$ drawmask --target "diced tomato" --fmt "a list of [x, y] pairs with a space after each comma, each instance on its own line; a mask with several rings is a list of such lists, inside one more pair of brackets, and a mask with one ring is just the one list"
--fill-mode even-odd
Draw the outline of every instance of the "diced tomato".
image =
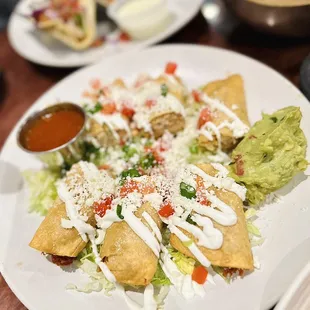
[[101, 87], [101, 83], [99, 79], [93, 79], [90, 83], [91, 87], [96, 90], [99, 90]]
[[106, 103], [108, 104], [104, 104], [102, 108], [101, 112], [106, 115], [110, 115], [116, 112], [116, 107], [115, 103]]
[[75, 0], [71, 1], [71, 7], [74, 9], [78, 9], [79, 7], [79, 1]]
[[207, 107], [201, 110], [199, 118], [197, 128], [198, 126], [198, 130], [199, 129], [206, 123], [212, 120], [212, 117], [210, 109]]
[[150, 194], [155, 192], [155, 186], [152, 184], [145, 184], [141, 183], [137, 186], [139, 187], [139, 192], [144, 195]]
[[206, 268], [202, 266], [199, 266], [195, 268], [192, 274], [192, 280], [198, 283], [199, 284], [204, 284], [206, 282], [208, 274], [208, 272]]
[[167, 217], [166, 218], [174, 214], [175, 212], [170, 202], [164, 202], [161, 207], [159, 211], [158, 212], [159, 215], [163, 217]]
[[139, 192], [138, 182], [131, 180], [129, 180], [121, 187], [120, 192], [120, 197], [124, 198], [125, 197], [130, 193], [135, 192]]
[[130, 41], [131, 40], [130, 36], [126, 33], [125, 32], [121, 32], [119, 36], [119, 41], [124, 42]]
[[111, 209], [111, 205], [114, 197], [113, 195], [107, 197], [101, 201], [97, 202], [95, 202], [93, 206], [94, 209], [94, 213], [101, 217], [103, 217], [106, 213], [107, 210]]
[[202, 101], [200, 92], [196, 90], [192, 90], [192, 96], [196, 102], [200, 102]]
[[145, 105], [149, 108], [151, 108], [156, 105], [156, 100], [150, 99], [149, 99], [145, 101]]
[[175, 74], [175, 72], [177, 68], [177, 64], [173, 62], [168, 62], [165, 69], [165, 73], [168, 74]]
[[54, 255], [51, 255], [51, 257], [52, 263], [53, 263], [59, 266], [67, 266], [73, 263], [74, 259], [74, 257], [70, 257]]
[[157, 145], [156, 149], [160, 152], [163, 152], [168, 150], [171, 146], [171, 142], [170, 140], [166, 140], [166, 139], [161, 138], [157, 140]]
[[121, 110], [121, 114], [130, 119], [132, 119], [133, 115], [135, 114], [135, 110], [129, 107], [130, 106], [123, 105], [123, 106]]
[[159, 147], [159, 151], [162, 152], [166, 151], [169, 147], [162, 141], [160, 141]]
[[198, 200], [199, 204], [206, 206], [210, 206], [211, 204], [211, 203], [207, 198], [205, 195], [200, 195], [202, 196], [198, 197]]
[[235, 157], [236, 169], [236, 173], [239, 177], [240, 176], [244, 175], [244, 162], [242, 158], [242, 155], [238, 155]]
[[109, 165], [105, 164], [102, 165], [97, 168], [100, 170], [109, 170], [111, 167]]
[[153, 155], [157, 163], [162, 164], [164, 160], [164, 159], [159, 153], [159, 152], [153, 149], [152, 152]]
[[88, 91], [84, 91], [82, 94], [82, 96], [86, 98], [90, 98], [91, 96], [90, 92]]

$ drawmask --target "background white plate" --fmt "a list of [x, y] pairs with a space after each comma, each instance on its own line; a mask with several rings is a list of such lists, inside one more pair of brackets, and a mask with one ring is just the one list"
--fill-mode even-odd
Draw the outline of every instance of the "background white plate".
[[[137, 52], [132, 52], [116, 56], [95, 65], [77, 71], [56, 85], [39, 99], [26, 114], [59, 100], [76, 102], [81, 100], [81, 93], [87, 86], [90, 79], [100, 77], [106, 80], [111, 80], [117, 77], [122, 77], [131, 82], [139, 72], [148, 72], [154, 75], [161, 73], [167, 61], [174, 61], [178, 63], [178, 73], [189, 87], [196, 87], [207, 82], [236, 72], [241, 73], [244, 79], [250, 119], [252, 123], [260, 118], [262, 110], [268, 112], [290, 105], [300, 106], [303, 114], [302, 126], [309, 142], [310, 140], [310, 105], [299, 91], [279, 74], [264, 65], [244, 56], [231, 52], [215, 48], [186, 45], [164, 45]], [[36, 215], [27, 213], [27, 194], [20, 173], [24, 169], [41, 167], [33, 157], [19, 149], [16, 143], [16, 126], [4, 146], [0, 159], [0, 237], [0, 259], [3, 275], [14, 292], [29, 309], [33, 310], [76, 309], [74, 310], [113, 309], [126, 309], [123, 300], [116, 295], [111, 298], [105, 297], [103, 293], [85, 294], [65, 291], [65, 284], [86, 282], [87, 278], [77, 272], [65, 272], [49, 262], [39, 253], [27, 246], [42, 219]], [[261, 300], [266, 282], [274, 269], [286, 254], [299, 244], [310, 237], [309, 225], [310, 221], [309, 196], [310, 180], [305, 180], [304, 174], [299, 174], [292, 183], [281, 190], [281, 201], [264, 207], [257, 222], [266, 240], [263, 246], [255, 249], [255, 254], [261, 263], [261, 269], [254, 272], [243, 279], [234, 281], [230, 286], [219, 277], [215, 277], [217, 285], [209, 289], [204, 299], [196, 298], [188, 303], [172, 289], [166, 304], [166, 309], [225, 309], [252, 310], [259, 309], [261, 303], [263, 310], [272, 305], [272, 296]], [[282, 283], [276, 283], [280, 288]], [[284, 279], [286, 270], [283, 270]]]
[[131, 50], [137, 50], [157, 43], [167, 38], [179, 30], [189, 22], [198, 12], [203, 0], [167, 0], [169, 8], [173, 16], [173, 21], [166, 30], [146, 40], [140, 41], [134, 41], [126, 43], [120, 43], [114, 44], [108, 43], [96, 48], [92, 48], [85, 51], [76, 51], [72, 50], [60, 42], [48, 36], [44, 35], [39, 31], [35, 27], [31, 21], [20, 15], [29, 12], [29, 4], [39, 2], [35, 0], [21, 0], [16, 7], [10, 19], [8, 27], [9, 41], [16, 52], [21, 56], [33, 62], [47, 66], [62, 67], [68, 67], [81, 66], [92, 63], [115, 54]]

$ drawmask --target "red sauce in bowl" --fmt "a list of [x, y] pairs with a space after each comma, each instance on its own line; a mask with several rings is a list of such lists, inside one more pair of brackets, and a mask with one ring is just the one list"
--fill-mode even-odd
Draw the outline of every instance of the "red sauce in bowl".
[[23, 145], [27, 150], [35, 152], [41, 152], [54, 149], [65, 144], [71, 140], [79, 133], [83, 126], [85, 121], [84, 115], [77, 110], [71, 109], [59, 109], [54, 111], [42, 114], [29, 122], [23, 136]]

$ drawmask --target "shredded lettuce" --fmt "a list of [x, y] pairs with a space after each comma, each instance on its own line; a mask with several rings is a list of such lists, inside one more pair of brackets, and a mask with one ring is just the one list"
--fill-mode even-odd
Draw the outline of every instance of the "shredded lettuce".
[[155, 302], [157, 303], [157, 310], [163, 310], [164, 308], [164, 302], [170, 290], [170, 287], [168, 286], [161, 286], [157, 294], [156, 292], [154, 295]]
[[245, 213], [246, 220], [247, 224], [247, 228], [249, 235], [250, 240], [252, 247], [261, 245], [264, 241], [264, 239], [261, 234], [259, 229], [253, 222], [257, 217], [257, 210], [254, 208], [249, 208]]
[[171, 283], [169, 279], [164, 272], [161, 267], [160, 264], [158, 264], [156, 272], [151, 282], [154, 286], [160, 286], [171, 285]]
[[76, 285], [71, 283], [66, 286], [66, 289], [71, 290], [75, 290], [79, 292], [89, 293], [94, 292], [99, 292], [103, 290], [107, 295], [115, 288], [114, 284], [107, 280], [103, 273], [100, 271], [98, 271], [98, 267], [95, 261], [95, 257], [92, 251], [92, 247], [90, 243], [88, 243], [85, 248], [81, 251], [76, 260], [74, 264], [90, 277], [90, 281], [80, 288]]
[[114, 284], [108, 281], [105, 277], [102, 272], [98, 272], [97, 269], [97, 264], [88, 259], [85, 259], [79, 266], [79, 267], [84, 273], [88, 274], [90, 278], [90, 282], [89, 282], [83, 286], [79, 287], [77, 285], [73, 284], [68, 284], [65, 289], [71, 290], [75, 290], [79, 292], [90, 293], [96, 291], [94, 292], [99, 292], [103, 290], [104, 290], [105, 294], [109, 295], [110, 292], [115, 288]]
[[24, 171], [23, 175], [28, 185], [30, 193], [30, 203], [29, 212], [35, 212], [41, 215], [46, 215], [48, 210], [53, 204], [57, 196], [57, 191], [55, 183], [60, 177], [59, 173], [52, 170], [45, 169], [35, 172], [30, 170]]
[[57, 170], [61, 169], [61, 166], [65, 163], [62, 154], [59, 152], [54, 152], [50, 153], [44, 153], [40, 155], [38, 155], [42, 162], [43, 161], [50, 169]]
[[192, 258], [188, 257], [180, 252], [171, 247], [168, 248], [169, 253], [172, 257], [173, 262], [174, 262], [180, 271], [184, 274], [192, 274], [195, 266], [196, 261]]
[[86, 247], [81, 251], [77, 257], [77, 260], [81, 263], [82, 263], [86, 260], [88, 260], [94, 263], [95, 263], [95, 255], [93, 253], [91, 243], [87, 243]]

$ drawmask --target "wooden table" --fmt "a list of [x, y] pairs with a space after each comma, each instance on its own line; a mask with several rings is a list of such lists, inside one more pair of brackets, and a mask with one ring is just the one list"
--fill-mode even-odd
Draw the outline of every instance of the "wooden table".
[[[194, 20], [183, 29], [164, 43], [178, 43], [176, 42], [199, 44], [216, 46], [236, 51], [254, 58], [263, 62], [272, 67], [284, 75], [296, 85], [298, 85], [299, 69], [302, 61], [310, 52], [310, 39], [291, 39], [277, 38], [263, 34], [259, 34], [244, 24], [236, 25], [232, 28], [226, 22], [219, 24], [208, 25], [200, 13]], [[49, 88], [65, 76], [74, 71], [74, 69], [58, 69], [45, 67], [36, 65], [25, 60], [16, 54], [9, 44], [7, 34], [3, 31], [0, 35], [0, 67], [4, 70], [6, 85], [6, 93], [2, 102], [0, 102], [0, 149], [15, 124], [29, 106]], [[6, 284], [2, 276], [0, 274], [0, 310], [19, 310], [26, 309], [15, 296]]]

